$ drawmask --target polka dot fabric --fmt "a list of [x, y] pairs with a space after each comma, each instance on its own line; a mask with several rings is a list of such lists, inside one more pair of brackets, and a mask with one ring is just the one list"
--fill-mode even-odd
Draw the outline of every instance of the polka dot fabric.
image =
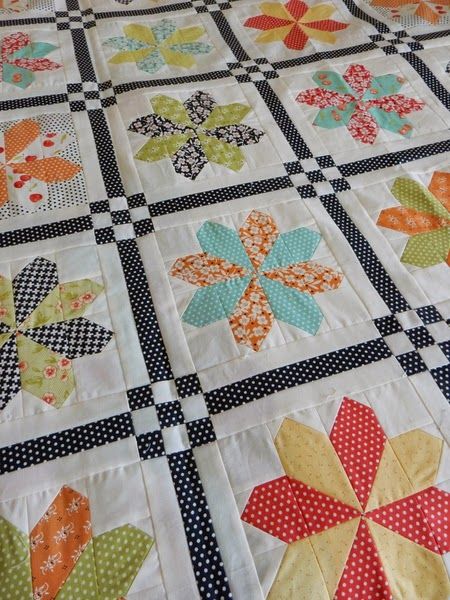
[[352, 485], [362, 506], [366, 506], [385, 444], [386, 438], [376, 417], [371, 408], [345, 397], [342, 403], [330, 435], [330, 439], [342, 463]]

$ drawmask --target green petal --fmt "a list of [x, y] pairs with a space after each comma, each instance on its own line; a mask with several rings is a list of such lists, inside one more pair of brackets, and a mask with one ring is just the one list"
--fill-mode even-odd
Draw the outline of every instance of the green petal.
[[281, 321], [291, 324], [313, 335], [318, 331], [323, 318], [322, 312], [314, 299], [311, 295], [300, 292], [293, 288], [287, 287], [277, 281], [260, 276], [260, 282], [268, 299], [270, 306], [275, 317]]
[[205, 29], [200, 26], [194, 26], [192, 27], [188, 27], [176, 30], [171, 36], [165, 39], [165, 45], [181, 44], [185, 43], [194, 42], [205, 34]]
[[[317, 83], [320, 88], [329, 90], [337, 92], [341, 94], [349, 94], [355, 97], [355, 92], [346, 82], [341, 75], [332, 71], [321, 70], [321, 71], [316, 72], [312, 78], [315, 83]], [[323, 82], [326, 81], [331, 83], [326, 86]]]
[[209, 161], [222, 165], [234, 171], [239, 171], [243, 166], [245, 161], [244, 156], [241, 150], [238, 146], [220, 140], [214, 137], [201, 134], [197, 134], [200, 141], [204, 152]]
[[165, 95], [157, 95], [152, 98], [150, 102], [155, 113], [160, 116], [167, 119], [173, 123], [183, 124], [188, 126], [193, 127], [192, 123], [185, 108], [181, 102]]
[[[20, 335], [16, 338], [18, 357], [20, 362], [24, 361], [26, 368], [20, 372], [21, 387], [36, 397], [42, 399], [57, 408], [61, 407], [73, 391], [75, 386], [72, 368], [64, 368], [60, 366], [60, 361], [65, 357], [50, 350], [46, 347], [33, 341], [24, 335]], [[45, 370], [48, 367], [56, 371], [53, 377], [46, 377]], [[52, 395], [52, 401], [48, 395]]]
[[174, 51], [173, 49], [160, 47], [160, 52], [163, 57], [165, 61], [168, 65], [180, 67], [185, 68], [190, 68], [195, 64], [195, 60], [191, 55], [178, 52]]
[[[0, 322], [6, 325], [12, 329], [15, 325], [15, 315], [14, 302], [12, 288], [12, 281], [0, 275]], [[6, 312], [3, 316], [3, 314], [6, 310]]]
[[402, 262], [420, 267], [428, 267], [442, 262], [446, 262], [450, 249], [450, 227], [444, 228], [412, 236], [409, 240], [401, 257]]
[[[401, 88], [404, 82], [399, 80], [398, 76], [393, 74], [388, 74], [373, 78], [369, 89], [365, 93], [362, 100], [367, 100], [376, 99], [384, 96], [396, 94]], [[377, 93], [373, 92], [377, 89]]]
[[57, 600], [99, 600], [104, 598], [99, 596], [95, 568], [94, 544], [92, 539], [82, 553], [57, 596]]
[[391, 191], [394, 196], [403, 206], [431, 214], [448, 219], [450, 216], [445, 208], [426, 188], [416, 181], [412, 179], [404, 177], [398, 177], [395, 181]]
[[123, 30], [126, 36], [127, 37], [138, 41], [148, 45], [155, 45], [157, 42], [153, 33], [150, 28], [142, 25], [136, 24], [131, 24], [123, 27]]
[[104, 286], [90, 279], [82, 279], [74, 281], [62, 283], [59, 287], [60, 293], [60, 298], [62, 306], [63, 318], [65, 320], [82, 316], [88, 308], [103, 291]]
[[124, 525], [101, 535], [93, 539], [97, 579], [100, 599], [111, 600], [126, 595], [139, 571], [153, 544], [153, 539], [146, 533], [130, 525]]
[[41, 42], [34, 42], [18, 50], [8, 57], [9, 61], [15, 60], [21, 58], [39, 58], [44, 57], [58, 47], [49, 43]]
[[31, 570], [29, 552], [29, 542], [27, 536], [19, 530], [12, 524], [4, 518], [0, 517], [0, 563], [1, 585], [1, 597], [10, 600], [32, 600], [31, 575]]
[[[381, 128], [391, 131], [407, 138], [411, 137], [413, 129], [410, 121], [404, 118], [401, 118], [396, 112], [388, 112], [380, 108], [372, 107], [368, 111], [374, 118]], [[402, 128], [406, 126], [410, 126], [406, 133], [401, 133]]]
[[218, 223], [208, 221], [203, 224], [197, 232], [197, 237], [203, 251], [208, 253], [214, 256], [222, 258], [230, 262], [247, 268], [253, 270], [252, 265], [236, 231]]
[[112, 64], [119, 64], [129, 62], [139, 62], [145, 59], [148, 55], [155, 50], [152, 48], [144, 48], [142, 49], [125, 51], [117, 53], [117, 54], [110, 58], [108, 62]]
[[240, 123], [243, 118], [252, 110], [248, 105], [237, 103], [221, 106], [215, 106], [206, 120], [201, 126], [205, 129], [209, 129], [231, 125]]
[[289, 265], [308, 260], [312, 257], [320, 241], [321, 236], [318, 232], [305, 228], [299, 228], [292, 231], [280, 234], [268, 255], [261, 266], [261, 272], [267, 271], [271, 269], [284, 267]]
[[137, 159], [149, 162], [154, 162], [166, 157], [169, 157], [176, 153], [187, 141], [191, 136], [188, 134], [175, 134], [173, 135], [150, 139], [145, 145], [140, 148], [135, 157]]
[[197, 327], [201, 327], [228, 317], [233, 313], [235, 307], [248, 285], [251, 279], [251, 275], [241, 278], [233, 278], [227, 281], [217, 283], [213, 285], [201, 288], [196, 291], [187, 308], [182, 316], [182, 320], [187, 323]]

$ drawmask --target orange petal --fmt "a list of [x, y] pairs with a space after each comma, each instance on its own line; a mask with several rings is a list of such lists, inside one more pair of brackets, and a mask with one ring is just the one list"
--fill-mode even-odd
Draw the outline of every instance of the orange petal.
[[237, 343], [245, 345], [256, 351], [258, 351], [262, 343], [270, 331], [274, 318], [266, 296], [258, 280], [255, 276], [251, 281], [244, 294], [241, 298], [233, 314], [230, 316], [229, 321], [234, 337]]
[[239, 231], [239, 236], [250, 259], [254, 267], [258, 269], [271, 249], [279, 234], [276, 224], [270, 215], [256, 210], [253, 210], [248, 217], [242, 226]]
[[371, 5], [374, 6], [379, 6], [389, 8], [397, 8], [406, 5], [415, 3], [410, 0], [372, 0]]
[[424, 2], [419, 2], [418, 8], [416, 9], [415, 14], [425, 20], [432, 24], [434, 24], [440, 19], [440, 15], [432, 10], [429, 5]]
[[9, 161], [26, 148], [39, 136], [40, 130], [39, 124], [29, 118], [14, 125], [7, 130], [4, 135], [4, 140], [6, 149], [5, 152], [6, 161]]
[[8, 200], [8, 195], [7, 180], [6, 171], [4, 168], [0, 168], [0, 207], [4, 205]]
[[450, 212], [450, 173], [436, 171], [433, 175], [428, 188], [431, 193], [441, 202], [446, 209]]
[[198, 254], [185, 256], [176, 260], [170, 271], [170, 275], [176, 277], [194, 285], [201, 287], [212, 285], [216, 283], [226, 281], [232, 278], [238, 277], [242, 277], [246, 275], [246, 269], [240, 266], [233, 264], [222, 258], [212, 256], [206, 253], [200, 253]]
[[28, 162], [14, 164], [14, 170], [18, 173], [28, 174], [37, 179], [48, 183], [52, 183], [66, 181], [74, 177], [81, 169], [81, 167], [63, 158], [54, 156], [54, 157], [43, 158]]
[[411, 208], [405, 207], [394, 207], [382, 210], [378, 219], [377, 224], [384, 227], [405, 233], [409, 235], [414, 235], [439, 229], [446, 225], [446, 221], [440, 217]]
[[317, 263], [305, 262], [288, 266], [264, 273], [264, 276], [270, 279], [278, 281], [286, 286], [294, 288], [302, 292], [313, 294], [329, 290], [338, 288], [343, 280], [343, 274], [335, 271], [329, 267]]
[[49, 598], [55, 598], [57, 594], [70, 574], [83, 550], [92, 537], [90, 522], [91, 518], [88, 498], [68, 487], [64, 485], [50, 506], [30, 533], [32, 583], [33, 591], [42, 588], [46, 590]]

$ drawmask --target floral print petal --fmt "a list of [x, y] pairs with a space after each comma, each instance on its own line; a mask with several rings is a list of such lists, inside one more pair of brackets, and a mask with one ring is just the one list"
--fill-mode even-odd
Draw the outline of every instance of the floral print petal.
[[370, 71], [363, 65], [359, 64], [353, 64], [348, 67], [343, 76], [343, 78], [350, 87], [361, 97], [369, 87], [372, 80], [372, 75]]
[[405, 233], [409, 235], [414, 235], [440, 229], [443, 225], [443, 221], [440, 217], [413, 209], [401, 206], [402, 207], [395, 207], [382, 210], [376, 224], [384, 227]]
[[196, 125], [200, 125], [204, 123], [211, 113], [216, 105], [216, 101], [214, 99], [209, 93], [201, 91], [196, 91], [189, 99], [184, 102], [184, 106], [191, 121]]
[[201, 287], [207, 286], [236, 277], [245, 277], [246, 271], [243, 267], [233, 264], [222, 258], [211, 256], [206, 253], [199, 253], [201, 254], [189, 255], [178, 259], [173, 265], [169, 274], [194, 285]]
[[274, 281], [278, 281], [284, 285], [295, 288], [302, 292], [306, 292], [312, 295], [338, 288], [341, 284], [343, 279], [343, 275], [326, 266], [316, 263], [308, 262], [304, 262], [277, 269], [273, 271], [264, 272], [264, 276]]
[[203, 147], [198, 138], [192, 137], [185, 142], [171, 157], [172, 163], [176, 172], [191, 180], [195, 180], [204, 167], [208, 162], [208, 157], [207, 157]]
[[265, 294], [257, 278], [253, 277], [250, 283], [232, 315], [230, 316], [229, 321], [234, 337], [237, 343], [245, 345], [256, 351], [258, 350], [272, 328], [274, 317]]
[[205, 135], [217, 138], [218, 139], [237, 146], [244, 146], [258, 143], [261, 138], [264, 134], [264, 132], [253, 128], [243, 124], [239, 124], [235, 125], [231, 125], [224, 127], [219, 127], [205, 131]]
[[279, 232], [275, 222], [271, 216], [260, 211], [253, 210], [239, 230], [239, 236], [244, 247], [254, 267], [258, 269], [264, 261], [264, 260], [271, 250], [279, 235]]
[[152, 138], [159, 138], [162, 136], [168, 136], [180, 133], [184, 133], [189, 130], [185, 125], [173, 122], [156, 114], [151, 114], [139, 118], [132, 122], [129, 127], [128, 130]]
[[218, 164], [235, 171], [239, 171], [243, 166], [245, 162], [244, 156], [240, 148], [234, 144], [230, 144], [219, 139], [199, 133], [198, 136], [198, 140], [208, 161], [214, 163]]
[[372, 115], [361, 106], [357, 106], [356, 110], [353, 113], [347, 125], [347, 129], [354, 139], [367, 143], [372, 144], [375, 142], [379, 129], [376, 121]]
[[428, 189], [435, 197], [446, 209], [450, 214], [450, 173], [444, 172], [440, 172], [436, 171], [433, 175], [429, 185]]

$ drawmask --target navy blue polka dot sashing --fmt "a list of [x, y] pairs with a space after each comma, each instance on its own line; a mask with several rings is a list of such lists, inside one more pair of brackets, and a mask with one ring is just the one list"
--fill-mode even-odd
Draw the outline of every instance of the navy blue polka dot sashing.
[[297, 0], [266, 2], [255, 0], [0, 0], [0, 541], [0, 578], [5, 597], [14, 600], [89, 598], [287, 600], [447, 599], [450, 594], [450, 462], [448, 458], [450, 381], [449, 289], [450, 239], [450, 150], [449, 7], [444, 3], [408, 0]]

